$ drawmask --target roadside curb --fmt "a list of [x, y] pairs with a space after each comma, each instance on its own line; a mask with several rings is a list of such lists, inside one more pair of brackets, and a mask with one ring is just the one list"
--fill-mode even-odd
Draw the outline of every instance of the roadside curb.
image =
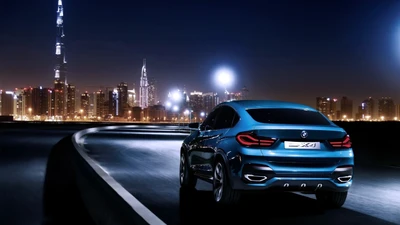
[[[135, 213], [146, 222], [141, 224], [167, 225], [146, 207], [130, 193], [102, 168], [98, 164], [95, 160], [91, 159], [87, 153], [88, 150], [83, 147], [83, 141], [82, 137], [90, 133], [96, 133], [103, 130], [114, 130], [120, 128], [140, 128], [143, 126], [137, 125], [129, 125], [127, 126], [112, 126], [91, 128], [80, 131], [76, 133], [72, 136], [72, 141], [75, 148], [79, 154], [84, 160], [95, 172], [100, 178], [114, 190], [115, 194], [115, 201], [118, 202], [118, 198], [123, 200], [131, 209], [133, 214]], [[129, 221], [134, 222], [129, 224], [138, 224], [138, 221]]]

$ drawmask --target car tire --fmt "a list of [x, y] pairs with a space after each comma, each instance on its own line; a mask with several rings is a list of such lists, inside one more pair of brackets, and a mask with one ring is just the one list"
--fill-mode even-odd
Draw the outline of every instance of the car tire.
[[194, 189], [197, 183], [197, 177], [195, 177], [193, 171], [190, 170], [190, 167], [188, 163], [188, 158], [186, 154], [182, 151], [181, 150], [180, 159], [180, 182], [181, 188], [188, 189]]
[[346, 201], [348, 192], [347, 191], [345, 192], [324, 192], [316, 193], [317, 202], [318, 200], [324, 207], [331, 208], [338, 208], [342, 207], [345, 202]]
[[240, 198], [240, 192], [237, 190], [232, 189], [229, 180], [226, 168], [223, 163], [221, 159], [215, 163], [213, 170], [213, 193], [214, 201], [218, 204], [225, 205], [229, 205], [238, 203]]

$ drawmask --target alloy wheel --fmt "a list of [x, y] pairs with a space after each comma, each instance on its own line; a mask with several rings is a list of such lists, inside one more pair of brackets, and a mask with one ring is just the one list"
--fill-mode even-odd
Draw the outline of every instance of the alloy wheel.
[[213, 181], [214, 189], [213, 187], [214, 197], [215, 201], [218, 202], [220, 201], [223, 195], [224, 175], [223, 167], [221, 163], [219, 162], [218, 162], [215, 167]]

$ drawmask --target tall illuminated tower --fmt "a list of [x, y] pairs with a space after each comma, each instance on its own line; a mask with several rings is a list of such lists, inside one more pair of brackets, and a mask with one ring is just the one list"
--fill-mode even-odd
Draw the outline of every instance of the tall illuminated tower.
[[65, 52], [64, 39], [63, 18], [64, 14], [63, 9], [62, 0], [58, 0], [57, 18], [56, 23], [57, 27], [56, 46], [55, 52], [56, 58], [56, 64], [54, 70], [55, 71], [54, 84], [53, 98], [54, 102], [52, 108], [55, 111], [51, 114], [54, 116], [64, 116], [66, 113], [67, 92], [66, 88], [67, 82], [67, 65]]
[[143, 62], [143, 64], [141, 72], [140, 84], [139, 101], [139, 105], [143, 110], [143, 108], [147, 108], [149, 103], [149, 99], [148, 94], [149, 96], [148, 84], [148, 80], [146, 66], [146, 59], [144, 59]]

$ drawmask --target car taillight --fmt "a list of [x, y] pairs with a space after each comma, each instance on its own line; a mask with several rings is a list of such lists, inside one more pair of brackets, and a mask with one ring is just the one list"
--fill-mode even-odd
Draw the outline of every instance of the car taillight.
[[245, 132], [247, 133], [239, 133], [236, 137], [236, 139], [241, 145], [249, 147], [268, 147], [272, 146], [275, 142], [276, 140], [275, 138], [261, 137], [254, 134], [250, 132]]
[[333, 141], [329, 141], [329, 143], [330, 143], [332, 147], [337, 148], [351, 148], [352, 144], [351, 140], [349, 135], [346, 135], [341, 141], [337, 140]]

